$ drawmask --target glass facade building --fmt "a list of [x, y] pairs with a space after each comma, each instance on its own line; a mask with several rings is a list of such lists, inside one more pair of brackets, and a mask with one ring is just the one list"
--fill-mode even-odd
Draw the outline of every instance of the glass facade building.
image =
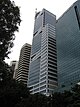
[[58, 64], [57, 62], [58, 68], [58, 79], [59, 87], [59, 91], [67, 90], [71, 88], [72, 86], [80, 81], [80, 1], [77, 1], [57, 20], [56, 27], [57, 43], [57, 58]]
[[31, 53], [30, 64], [29, 68], [28, 83], [28, 87], [32, 87], [32, 90], [31, 88], [32, 93], [37, 93], [39, 92], [46, 95], [52, 94], [54, 89], [57, 87], [57, 59], [56, 42], [56, 27], [55, 29], [56, 23], [56, 16], [51, 13], [48, 11], [44, 9], [40, 12], [37, 12], [35, 16], [35, 20], [34, 27], [33, 37]]

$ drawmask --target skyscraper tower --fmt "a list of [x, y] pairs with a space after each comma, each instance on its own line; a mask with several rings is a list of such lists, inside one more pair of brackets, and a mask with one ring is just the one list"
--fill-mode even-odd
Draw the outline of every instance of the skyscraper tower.
[[24, 44], [21, 50], [19, 60], [17, 73], [16, 71], [16, 80], [20, 81], [25, 84], [27, 85], [28, 75], [29, 68], [30, 58], [31, 49], [31, 45], [26, 43], [27, 44]]
[[56, 26], [57, 42], [57, 57], [58, 73], [59, 91], [69, 90], [72, 87], [77, 83], [80, 81], [80, 0], [79, 0], [76, 2], [69, 8], [68, 9], [57, 21]]
[[56, 34], [55, 32], [56, 28], [55, 30], [56, 20], [56, 16], [51, 13], [48, 11], [44, 9], [40, 12], [37, 12], [35, 16], [35, 20], [33, 36], [32, 46], [31, 53], [31, 57], [29, 71], [28, 83], [28, 87], [29, 87], [33, 88], [31, 89], [32, 93], [37, 93], [39, 92], [46, 95], [52, 94], [55, 88], [56, 86], [57, 88], [57, 59], [56, 42]]

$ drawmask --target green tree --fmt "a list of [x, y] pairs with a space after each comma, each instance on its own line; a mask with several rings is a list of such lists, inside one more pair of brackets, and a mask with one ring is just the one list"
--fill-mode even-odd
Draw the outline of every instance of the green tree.
[[15, 106], [24, 100], [22, 99], [24, 99], [28, 98], [30, 94], [29, 91], [30, 90], [26, 87], [27, 86], [14, 80], [9, 81], [6, 85], [5, 83], [5, 87], [0, 88], [0, 107], [17, 107]]
[[51, 107], [80, 107], [80, 85], [78, 85], [74, 86], [70, 91], [65, 91], [62, 93], [58, 92], [54, 93], [51, 97], [50, 95], [50, 100], [49, 100]]
[[51, 107], [54, 107], [52, 106], [57, 107], [66, 107], [65, 104], [65, 100], [63, 94], [64, 93], [54, 93], [51, 98]]
[[38, 93], [36, 94], [30, 95], [29, 97], [24, 99], [19, 103], [15, 106], [17, 107], [50, 107], [47, 102], [48, 102], [48, 97], [44, 95]]
[[0, 61], [0, 88], [5, 86], [7, 82], [10, 82], [12, 78], [12, 72], [8, 64], [7, 65], [4, 61]]
[[14, 4], [16, 3], [9, 1], [11, 0], [0, 0], [0, 61], [2, 61], [7, 57], [8, 57], [9, 52], [10, 54], [10, 50], [13, 46], [13, 40], [15, 39], [15, 35], [14, 32], [17, 31], [18, 31], [18, 26], [19, 26], [21, 21], [20, 16], [20, 12], [19, 7]]
[[74, 85], [76, 86], [72, 88], [71, 91], [73, 93], [71, 97], [70, 96], [70, 101], [68, 105], [68, 107], [80, 107], [80, 85], [76, 84], [78, 85]]

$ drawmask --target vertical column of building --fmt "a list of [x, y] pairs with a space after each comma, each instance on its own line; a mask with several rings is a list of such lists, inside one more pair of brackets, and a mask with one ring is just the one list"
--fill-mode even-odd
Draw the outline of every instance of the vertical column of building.
[[48, 39], [47, 30], [47, 26], [43, 27], [42, 33], [41, 44], [41, 58], [40, 71], [40, 92], [46, 94], [47, 92], [47, 81], [48, 77], [47, 79], [48, 65]]
[[43, 28], [42, 32], [41, 47], [41, 64], [40, 69], [41, 67], [40, 72], [40, 92], [45, 94], [48, 95], [53, 93], [55, 88], [56, 88], [58, 84], [57, 71], [57, 55], [56, 40], [56, 29], [55, 27], [56, 23], [56, 19], [55, 15], [54, 15], [48, 11], [44, 9], [44, 13]]
[[56, 41], [56, 30], [55, 26], [53, 26], [49, 24], [48, 25], [48, 77], [47, 81], [48, 79], [47, 84], [47, 93], [53, 93], [55, 88], [56, 88], [58, 84], [57, 71], [57, 54]]
[[31, 54], [31, 58], [29, 70], [28, 84], [28, 86], [33, 87], [32, 90], [34, 93], [37, 92], [39, 92], [39, 80], [40, 70], [40, 66], [41, 52], [41, 37], [42, 33], [41, 28], [35, 35], [33, 38], [32, 49]]
[[33, 88], [31, 89], [32, 93], [36, 93], [39, 92], [39, 87], [40, 73], [40, 67], [41, 53], [41, 44], [42, 30], [42, 24], [43, 20], [42, 22], [43, 18], [43, 12], [38, 12], [37, 14], [36, 12], [35, 19], [34, 30], [33, 37], [32, 46], [31, 53], [31, 57], [29, 71], [28, 82], [28, 86]]
[[45, 94], [47, 95], [51, 93], [53, 93], [54, 89], [56, 88], [58, 84], [57, 71], [57, 54], [56, 43], [55, 26], [53, 26], [49, 24], [47, 24], [43, 29], [41, 45], [41, 58], [40, 73], [40, 92]]

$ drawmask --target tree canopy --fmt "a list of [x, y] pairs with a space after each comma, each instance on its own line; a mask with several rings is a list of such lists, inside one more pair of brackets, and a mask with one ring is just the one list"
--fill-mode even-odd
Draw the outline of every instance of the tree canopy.
[[15, 39], [15, 35], [14, 32], [17, 31], [18, 31], [18, 26], [19, 26], [21, 21], [20, 16], [20, 12], [19, 7], [14, 4], [16, 3], [9, 1], [11, 0], [0, 0], [0, 60], [4, 60], [6, 56], [7, 58], [8, 56], [8, 55], [10, 52], [10, 50], [13, 46], [13, 40]]

